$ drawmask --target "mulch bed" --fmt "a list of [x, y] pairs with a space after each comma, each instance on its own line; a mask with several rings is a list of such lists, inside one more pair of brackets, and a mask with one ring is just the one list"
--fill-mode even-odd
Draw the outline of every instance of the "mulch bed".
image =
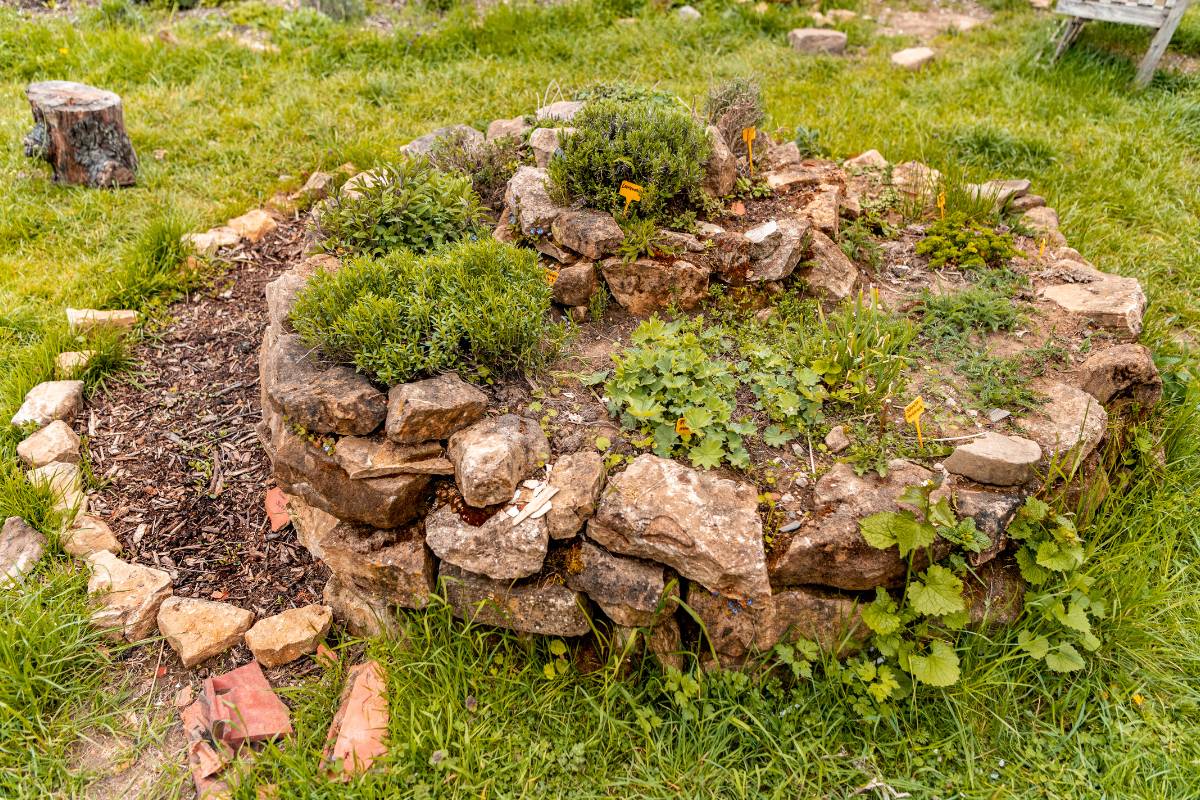
[[161, 331], [144, 339], [134, 351], [139, 371], [129, 380], [108, 389], [92, 402], [88, 421], [88, 446], [93, 472], [103, 486], [91, 496], [91, 512], [107, 521], [126, 549], [123, 558], [169, 571], [177, 595], [227, 601], [263, 615], [318, 601], [329, 572], [298, 543], [290, 526], [271, 533], [263, 501], [270, 484], [270, 464], [254, 431], [261, 417], [258, 381], [258, 352], [267, 318], [263, 287], [300, 256], [303, 227], [294, 222], [283, 224], [259, 244], [231, 253], [231, 269], [208, 287], [171, 306]]

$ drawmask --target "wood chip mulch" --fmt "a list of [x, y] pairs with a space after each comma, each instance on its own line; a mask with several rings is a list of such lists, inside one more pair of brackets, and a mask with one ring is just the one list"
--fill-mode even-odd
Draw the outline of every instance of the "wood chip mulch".
[[145, 338], [134, 351], [139, 371], [129, 380], [108, 389], [92, 401], [88, 421], [88, 445], [94, 475], [104, 486], [91, 495], [91, 512], [107, 521], [126, 549], [121, 558], [162, 568], [171, 574], [176, 595], [227, 601], [263, 615], [318, 601], [329, 572], [298, 543], [290, 526], [271, 533], [264, 505], [265, 493], [272, 485], [269, 462], [256, 437], [255, 426], [261, 418], [258, 379], [258, 352], [267, 318], [263, 287], [300, 255], [302, 226], [286, 222], [260, 243], [231, 253], [232, 268], [212, 285], [169, 307], [170, 318], [158, 335]]

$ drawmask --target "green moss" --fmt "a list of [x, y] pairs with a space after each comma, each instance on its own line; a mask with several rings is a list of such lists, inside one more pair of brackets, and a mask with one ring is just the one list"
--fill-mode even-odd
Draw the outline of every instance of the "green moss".
[[936, 221], [930, 225], [923, 240], [917, 243], [915, 253], [929, 257], [929, 268], [934, 269], [950, 266], [966, 270], [978, 270], [1001, 267], [1017, 254], [1012, 242], [1012, 234], [1001, 233], [970, 220], [962, 212], [956, 212]]

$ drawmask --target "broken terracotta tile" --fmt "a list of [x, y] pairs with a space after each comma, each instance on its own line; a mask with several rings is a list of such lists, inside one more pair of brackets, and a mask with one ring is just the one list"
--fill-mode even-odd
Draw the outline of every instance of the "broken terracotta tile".
[[292, 731], [288, 709], [274, 692], [257, 662], [252, 662], [222, 675], [209, 678], [204, 681], [204, 700], [207, 704], [212, 736], [235, 749], [245, 742], [257, 742], [290, 735]]
[[229, 795], [229, 787], [225, 782], [214, 777], [224, 769], [226, 762], [225, 756], [212, 746], [208, 738], [210, 722], [205, 704], [201, 699], [181, 710], [184, 733], [188, 743], [187, 753], [189, 770], [196, 786], [198, 800], [216, 800]]
[[278, 531], [290, 522], [290, 518], [287, 512], [287, 500], [285, 495], [279, 487], [272, 487], [265, 495], [265, 510], [269, 520], [271, 531]]
[[350, 668], [339, 709], [331, 725], [322, 758], [322, 766], [331, 776], [347, 780], [352, 775], [365, 771], [371, 767], [375, 759], [386, 753], [387, 749], [382, 740], [386, 736], [389, 716], [386, 693], [386, 681], [382, 669], [377, 661], [371, 660]]

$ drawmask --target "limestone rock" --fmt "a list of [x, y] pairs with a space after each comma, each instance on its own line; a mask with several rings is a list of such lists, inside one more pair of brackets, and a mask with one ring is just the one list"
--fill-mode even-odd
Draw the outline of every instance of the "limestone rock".
[[588, 537], [615, 553], [653, 560], [671, 566], [683, 576], [730, 597], [759, 598], [769, 595], [761, 522], [757, 514], [757, 491], [750, 485], [692, 469], [674, 461], [646, 454], [637, 457], [626, 470], [610, 479], [595, 516], [588, 524]]
[[830, 453], [836, 454], [844, 450], [850, 446], [851, 442], [847, 434], [843, 425], [833, 426], [825, 438], [824, 442]]
[[735, 187], [737, 175], [737, 159], [729, 149], [718, 129], [710, 124], [706, 130], [710, 146], [710, 154], [705, 166], [702, 188], [714, 197], [720, 198], [731, 194]]
[[7, 517], [0, 533], [0, 587], [22, 583], [26, 575], [33, 570], [44, 552], [46, 541], [44, 536], [18, 516]]
[[841, 186], [836, 184], [820, 184], [817, 189], [799, 209], [797, 213], [800, 218], [806, 220], [816, 229], [830, 236], [837, 237], [839, 228], [840, 212], [844, 192]]
[[470, 505], [478, 508], [510, 501], [519, 483], [549, 459], [550, 449], [548, 440], [539, 426], [530, 420], [511, 414], [483, 420], [453, 435], [449, 443], [448, 454], [455, 467], [456, 482], [465, 501]]
[[551, 501], [552, 508], [544, 517], [550, 537], [554, 539], [563, 539], [573, 537], [594, 513], [605, 479], [605, 468], [602, 456], [597, 452], [585, 450], [560, 457], [553, 465], [548, 483], [550, 487], [558, 489]]
[[341, 522], [338, 518], [317, 507], [310, 504], [298, 496], [285, 494], [287, 511], [294, 527], [298, 542], [307, 549], [315, 560], [324, 560], [323, 541]]
[[240, 240], [241, 236], [237, 231], [228, 226], [221, 226], [202, 232], [186, 234], [181, 238], [184, 243], [190, 245], [197, 254], [206, 258], [212, 258], [219, 249], [235, 246]]
[[440, 141], [460, 137], [466, 147], [473, 148], [483, 144], [485, 139], [483, 134], [470, 126], [462, 124], [441, 127], [415, 139], [400, 148], [403, 153], [412, 156], [428, 156]]
[[942, 179], [941, 172], [915, 160], [898, 164], [893, 168], [892, 175], [893, 184], [898, 192], [925, 203], [933, 202]]
[[884, 170], [888, 166], [888, 162], [879, 151], [872, 149], [859, 154], [860, 155], [847, 159], [843, 162], [845, 167], [849, 169], [862, 170]]
[[1060, 224], [1060, 218], [1054, 209], [1044, 206], [1038, 206], [1028, 210], [1022, 215], [1021, 220], [1027, 226], [1042, 233], [1059, 232]]
[[1024, 496], [1018, 491], [1004, 492], [974, 484], [959, 476], [951, 474], [946, 477], [938, 488], [930, 495], [934, 503], [943, 496], [948, 497], [959, 519], [972, 518], [977, 529], [988, 536], [993, 544], [980, 552], [967, 554], [968, 562], [974, 567], [984, 564], [996, 557], [1007, 547], [1008, 539], [1005, 532], [1014, 515], [1024, 502]]
[[352, 635], [362, 637], [394, 636], [400, 631], [395, 610], [380, 598], [360, 590], [350, 582], [341, 580], [337, 575], [332, 575], [326, 585], [322, 594], [322, 602], [331, 608], [335, 619], [344, 624]]
[[1076, 379], [1079, 387], [1105, 406], [1115, 403], [1133, 403], [1145, 410], [1157, 404], [1162, 394], [1162, 380], [1149, 350], [1143, 345], [1130, 343], [1114, 346], [1092, 354], [1076, 371]]
[[351, 479], [365, 479], [404, 474], [453, 474], [453, 465], [442, 456], [442, 446], [436, 441], [410, 445], [398, 445], [386, 439], [347, 436], [339, 439], [334, 446], [334, 458]]
[[394, 606], [418, 609], [428, 606], [434, 583], [435, 567], [432, 555], [416, 526], [402, 529], [381, 530], [345, 522], [337, 522], [333, 526], [321, 525], [307, 531], [302, 541], [314, 556], [321, 559], [338, 579], [362, 592]]
[[1103, 437], [1107, 426], [1107, 415], [1103, 407], [1090, 395], [1081, 390], [1063, 383], [1054, 383], [1046, 391], [1049, 400], [1033, 416], [1023, 419], [1019, 423], [1029, 437], [1041, 445], [1044, 454], [1052, 459], [1071, 451], [1078, 462], [1088, 457]]
[[664, 615], [670, 615], [674, 611], [678, 588], [674, 586], [668, 596], [668, 580], [663, 565], [638, 559], [616, 556], [585, 540], [580, 545], [576, 555], [577, 563], [571, 563], [565, 582], [568, 587], [588, 595], [615, 624], [630, 627], [648, 627], [653, 625]]
[[1135, 338], [1141, 333], [1143, 316], [1147, 303], [1146, 297], [1139, 282], [1134, 278], [1106, 275], [1100, 280], [1088, 283], [1069, 283], [1044, 287], [1039, 294], [1070, 313], [1085, 317], [1098, 326], [1126, 338]]
[[425, 518], [426, 543], [440, 559], [470, 572], [497, 580], [515, 580], [533, 575], [541, 570], [547, 552], [549, 537], [544, 518], [528, 518], [514, 526], [512, 517], [503, 512], [496, 513], [480, 526], [470, 525], [448, 506], [442, 506]]
[[625, 235], [611, 214], [604, 212], [587, 209], [562, 212], [552, 223], [553, 236], [559, 244], [576, 252], [589, 259], [596, 260], [615, 252], [624, 241]]
[[[787, 549], [773, 566], [771, 572], [772, 583], [779, 586], [820, 585], [850, 590], [865, 590], [902, 583], [907, 570], [907, 564], [895, 547], [884, 550], [871, 547], [861, 535], [859, 523], [862, 518], [878, 512], [901, 510], [896, 500], [906, 488], [931, 479], [934, 475], [926, 468], [897, 458], [888, 463], [888, 477], [882, 478], [872, 473], [859, 477], [847, 463], [837, 463], [817, 482], [814, 493], [815, 512], [795, 534]], [[924, 550], [914, 554], [914, 568], [924, 568], [926, 561]], [[950, 546], [940, 538], [935, 546], [935, 556], [945, 555]]]
[[277, 406], [290, 422], [301, 427], [310, 433], [367, 434], [374, 430], [383, 422], [386, 412], [386, 399], [366, 378], [348, 367], [322, 365], [310, 347], [305, 346], [297, 334], [276, 335], [268, 331], [260, 354], [260, 377], [262, 389], [271, 402]]
[[78, 558], [84, 559], [96, 552], [107, 550], [115, 554], [121, 552], [122, 546], [106, 523], [98, 517], [81, 514], [63, 534], [61, 538], [63, 549], [69, 554]]
[[149, 637], [155, 629], [157, 613], [161, 605], [173, 592], [169, 575], [162, 570], [122, 561], [109, 551], [98, 551], [87, 558], [91, 572], [87, 591], [98, 604], [91, 617], [93, 625], [105, 630], [110, 637], [135, 642]]
[[267, 211], [260, 209], [254, 209], [238, 217], [231, 219], [226, 223], [227, 227], [233, 230], [241, 237], [252, 243], [257, 243], [278, 227], [278, 223]]
[[749, 255], [750, 259], [746, 280], [754, 282], [783, 280], [793, 272], [805, 251], [811, 227], [806, 221], [790, 219], [770, 220], [742, 234], [750, 243]]
[[756, 168], [761, 167], [764, 171], [771, 170], [777, 170], [792, 166], [799, 165], [802, 160], [798, 145], [795, 141], [788, 141], [771, 147], [764, 153], [756, 158]]
[[540, 168], [546, 168], [555, 154], [559, 152], [562, 140], [574, 132], [574, 128], [536, 128], [530, 133], [528, 141], [530, 149], [533, 153], [536, 166]]
[[56, 420], [69, 421], [82, 410], [84, 382], [77, 380], [64, 380], [43, 382], [33, 387], [26, 395], [22, 404], [10, 421], [13, 426], [19, 427], [31, 424], [41, 428]]
[[311, 203], [325, 198], [333, 194], [337, 179], [336, 174], [317, 170], [311, 173], [304, 184], [296, 193], [298, 197], [306, 203]]
[[972, 184], [967, 184], [968, 190], [978, 199], [990, 199], [997, 207], [1001, 207], [1013, 200], [1027, 194], [1031, 186], [1031, 181], [1024, 179], [1014, 180], [990, 180], [978, 185]]
[[138, 311], [131, 310], [104, 310], [67, 308], [65, 312], [71, 333], [85, 334], [97, 329], [111, 329], [121, 331], [127, 331], [132, 329], [139, 319]]
[[26, 472], [30, 485], [49, 488], [52, 496], [54, 509], [68, 517], [68, 522], [74, 519], [75, 515], [85, 513], [87, 506], [87, 499], [83, 489], [82, 474], [78, 465], [74, 463], [53, 462]]
[[831, 29], [817, 28], [800, 28], [789, 31], [788, 40], [791, 47], [798, 52], [809, 54], [829, 54], [838, 55], [844, 53], [847, 43], [847, 35], [843, 32]]
[[416, 444], [428, 441], [444, 439], [481, 418], [487, 407], [487, 397], [481, 390], [463, 381], [457, 374], [449, 373], [437, 377], [393, 386], [388, 394], [386, 432], [387, 438], [399, 444]]
[[554, 302], [570, 307], [587, 306], [595, 292], [598, 286], [595, 267], [592, 262], [582, 262], [561, 268], [552, 288]]
[[550, 198], [547, 187], [548, 176], [545, 169], [526, 166], [521, 166], [508, 182], [504, 199], [504, 205], [515, 213], [517, 228], [526, 235], [535, 238], [549, 234], [554, 221], [565, 209], [554, 203]]
[[956, 447], [944, 463], [948, 471], [981, 483], [999, 486], [1015, 486], [1023, 484], [1033, 476], [1033, 469], [1041, 459], [1041, 449], [1037, 442], [1015, 436], [1009, 436], [993, 432], [988, 432], [979, 437]]
[[53, 462], [76, 463], [80, 462], [80, 438], [65, 421], [57, 419], [21, 442], [17, 448], [18, 455], [28, 466], [36, 468]]
[[542, 583], [536, 580], [517, 583], [493, 580], [467, 572], [447, 562], [442, 562], [440, 570], [447, 601], [456, 617], [476, 623], [549, 636], [572, 637], [585, 635], [591, 631], [589, 615], [586, 610], [586, 597], [556, 582]]
[[930, 47], [915, 47], [904, 49], [895, 53], [891, 57], [891, 64], [910, 71], [917, 71], [933, 60], [936, 54]]
[[172, 596], [163, 601], [157, 613], [157, 623], [160, 632], [179, 656], [184, 667], [190, 668], [235, 646], [254, 621], [253, 612], [226, 603], [176, 596]]
[[684, 5], [675, 10], [676, 15], [678, 19], [689, 22], [693, 21], [697, 21], [701, 19], [701, 13], [691, 5]]
[[601, 270], [614, 299], [631, 314], [645, 316], [674, 304], [685, 311], [695, 308], [707, 297], [709, 273], [706, 268], [682, 260], [663, 262], [643, 258], [628, 263], [620, 259], [610, 258], [601, 263]]
[[299, 293], [307, 284], [307, 278], [295, 270], [289, 270], [267, 284], [264, 289], [267, 305], [270, 324], [276, 334], [284, 334], [292, 332], [288, 319], [297, 299]]
[[803, 275], [805, 281], [813, 292], [822, 297], [832, 300], [840, 300], [851, 296], [860, 276], [857, 266], [844, 254], [839, 245], [820, 231], [810, 231], [810, 253], [812, 265]]
[[521, 139], [532, 129], [532, 125], [526, 121], [524, 116], [507, 119], [498, 119], [491, 122], [486, 130], [486, 140], [490, 142], [498, 139], [507, 138]]
[[366, 479], [352, 479], [326, 449], [291, 431], [281, 415], [273, 412], [268, 405], [264, 410], [264, 419], [258, 428], [261, 441], [271, 460], [276, 481], [285, 492], [301, 497], [305, 502], [342, 519], [386, 529], [400, 526], [414, 518], [418, 512], [430, 480], [428, 475], [406, 474]]
[[584, 106], [584, 102], [578, 101], [558, 101], [537, 109], [536, 114], [537, 120], [543, 122], [553, 120], [568, 122], [572, 121], [575, 116]]
[[91, 360], [98, 353], [93, 350], [85, 350], [81, 351], [65, 351], [58, 354], [55, 359], [55, 374], [58, 379], [72, 379], [76, 377], [86, 369]]
[[319, 644], [323, 642], [332, 622], [332, 609], [323, 605], [310, 605], [298, 608], [294, 608], [260, 620], [245, 632], [245, 642], [257, 661], [264, 667], [274, 667], [289, 663], [308, 653], [315, 652]]
[[1016, 565], [1005, 560], [996, 560], [988, 563], [963, 578], [963, 596], [966, 604], [971, 627], [999, 628], [1014, 625], [1024, 611], [1024, 597], [1027, 586]]

